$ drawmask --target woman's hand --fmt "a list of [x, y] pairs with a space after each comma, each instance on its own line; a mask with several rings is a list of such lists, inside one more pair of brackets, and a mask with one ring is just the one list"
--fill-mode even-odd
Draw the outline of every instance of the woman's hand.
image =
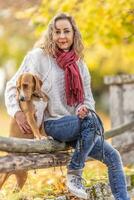
[[20, 129], [24, 134], [28, 133], [32, 133], [31, 129], [26, 119], [25, 115], [22, 111], [18, 111], [17, 113], [16, 111], [15, 118], [17, 123]]
[[88, 108], [84, 105], [80, 107], [77, 111], [76, 115], [77, 115], [82, 119], [86, 117], [89, 113], [89, 109], [86, 109]]

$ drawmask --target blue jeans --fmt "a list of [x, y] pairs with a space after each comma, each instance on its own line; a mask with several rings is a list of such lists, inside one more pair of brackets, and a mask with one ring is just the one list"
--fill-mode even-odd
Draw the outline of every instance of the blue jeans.
[[102, 162], [106, 164], [108, 168], [108, 170], [109, 180], [112, 192], [116, 200], [127, 200], [131, 199], [128, 196], [125, 176], [121, 159], [119, 152], [111, 146], [108, 142], [104, 140], [102, 146], [102, 139], [100, 135], [96, 133], [102, 130], [102, 126], [99, 121], [97, 117], [95, 119], [91, 114], [83, 119], [81, 119], [77, 116], [66, 116], [57, 120], [50, 120], [45, 122], [45, 130], [48, 135], [53, 137], [54, 139], [62, 142], [66, 142], [72, 146], [75, 149], [73, 155], [69, 164], [68, 167], [71, 170], [77, 170], [82, 169], [85, 165], [85, 161], [87, 158], [89, 156], [97, 160], [104, 161]]

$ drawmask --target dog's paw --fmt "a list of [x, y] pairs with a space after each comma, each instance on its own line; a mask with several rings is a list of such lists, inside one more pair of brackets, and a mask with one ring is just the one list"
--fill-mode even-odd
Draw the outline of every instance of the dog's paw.
[[39, 136], [34, 138], [36, 140], [47, 140], [47, 137], [42, 135]]
[[52, 140], [50, 141], [54, 140], [53, 137], [49, 136], [45, 136], [41, 135], [40, 137], [34, 139], [39, 140]]
[[40, 140], [41, 139], [42, 140], [46, 140], [49, 139], [45, 136], [41, 136]]
[[42, 138], [36, 137], [35, 136], [34, 140], [40, 140]]
[[52, 136], [48, 136], [48, 138], [47, 136], [48, 140], [54, 140]]

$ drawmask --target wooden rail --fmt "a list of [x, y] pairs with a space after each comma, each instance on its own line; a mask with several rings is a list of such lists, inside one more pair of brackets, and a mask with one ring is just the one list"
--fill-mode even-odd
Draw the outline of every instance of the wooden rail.
[[[4, 151], [12, 153], [5, 156], [1, 156], [0, 159], [0, 172], [12, 172], [12, 171], [25, 169], [26, 170], [41, 168], [47, 168], [61, 165], [65, 165], [69, 161], [71, 153], [68, 147], [65, 143], [61, 143], [57, 141], [51, 140], [47, 141], [43, 140], [21, 139], [15, 138], [0, 137], [0, 151]], [[125, 124], [124, 124], [109, 131], [106, 131], [104, 135], [105, 135], [105, 139], [108, 139], [118, 135], [122, 134], [126, 131], [130, 130], [134, 128], [134, 120], [130, 122]]]

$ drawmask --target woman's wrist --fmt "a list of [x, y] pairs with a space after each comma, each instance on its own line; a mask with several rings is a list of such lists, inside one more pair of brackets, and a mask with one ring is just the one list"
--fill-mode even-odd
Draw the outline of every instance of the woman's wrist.
[[22, 111], [17, 111], [14, 116], [15, 119], [18, 118], [16, 117], [22, 113]]

